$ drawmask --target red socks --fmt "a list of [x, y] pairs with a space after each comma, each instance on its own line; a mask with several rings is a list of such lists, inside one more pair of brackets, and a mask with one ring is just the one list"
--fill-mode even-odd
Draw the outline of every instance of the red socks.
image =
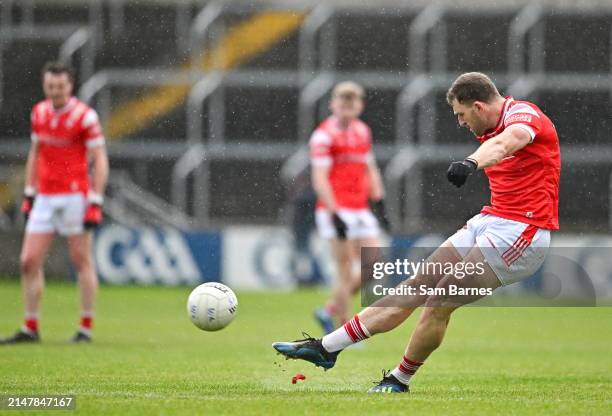
[[25, 320], [24, 321], [23, 329], [27, 332], [33, 333], [37, 333], [38, 331], [38, 318], [34, 316], [26, 316]]
[[360, 322], [359, 318], [356, 314], [352, 319], [347, 322], [341, 327], [337, 329], [333, 332], [323, 337], [322, 342], [323, 347], [329, 352], [334, 352], [339, 351], [353, 344], [369, 338], [370, 334], [366, 327]]
[[[85, 312], [81, 314], [79, 330], [89, 335], [93, 327], [93, 313]], [[35, 315], [26, 315], [22, 329], [26, 332], [33, 333], [38, 333], [38, 317]]]
[[79, 330], [84, 333], [89, 334], [91, 331], [93, 327], [93, 313], [87, 312], [83, 312], [81, 315], [80, 322], [80, 326]]
[[399, 381], [406, 385], [407, 385], [412, 377], [420, 367], [424, 363], [410, 360], [405, 355], [402, 360], [398, 366], [391, 372]]
[[364, 340], [370, 337], [370, 335], [366, 328], [361, 323], [357, 314], [352, 319], [345, 323], [343, 327], [353, 342], [354, 343]]

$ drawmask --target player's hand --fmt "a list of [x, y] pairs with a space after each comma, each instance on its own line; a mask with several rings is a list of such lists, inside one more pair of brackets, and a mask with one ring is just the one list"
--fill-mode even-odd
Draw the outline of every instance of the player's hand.
[[333, 224], [336, 230], [338, 240], [346, 240], [347, 224], [341, 219], [337, 213], [333, 213], [332, 220], [333, 220]]
[[103, 201], [103, 197], [99, 194], [92, 192], [88, 193], [88, 205], [85, 213], [84, 222], [84, 228], [87, 230], [92, 230], [97, 228], [101, 225], [103, 217], [102, 206]]
[[385, 204], [383, 199], [378, 200], [370, 200], [370, 208], [372, 212], [377, 219], [379, 223], [383, 228], [384, 230], [389, 231], [391, 227], [390, 228], [390, 223], [389, 219], [387, 215]]
[[452, 162], [448, 169], [447, 174], [447, 178], [451, 183], [457, 187], [461, 187], [466, 181], [469, 176], [477, 170], [478, 165], [476, 161], [467, 157], [464, 161]]
[[23, 213], [25, 221], [27, 222], [28, 220], [34, 204], [35, 197], [35, 193], [25, 191], [21, 207], [21, 212]]
[[91, 230], [95, 229], [99, 227], [102, 221], [102, 206], [95, 204], [90, 204], [87, 208], [85, 215], [84, 222], [84, 226], [86, 230]]

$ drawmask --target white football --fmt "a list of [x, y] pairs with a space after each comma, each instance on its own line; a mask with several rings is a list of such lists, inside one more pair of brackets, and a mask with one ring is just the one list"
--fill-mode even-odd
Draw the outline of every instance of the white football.
[[208, 331], [216, 331], [224, 328], [229, 325], [237, 314], [238, 304], [237, 298], [235, 294], [229, 287], [217, 282], [210, 282], [197, 286], [191, 293], [188, 298], [187, 305], [187, 312], [190, 319], [194, 325], [203, 330]]

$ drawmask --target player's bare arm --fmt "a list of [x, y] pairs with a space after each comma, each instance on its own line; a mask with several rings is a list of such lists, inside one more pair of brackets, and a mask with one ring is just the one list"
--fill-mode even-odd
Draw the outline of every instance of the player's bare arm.
[[529, 144], [532, 139], [527, 130], [519, 126], [510, 126], [497, 136], [486, 141], [472, 154], [463, 160], [452, 163], [447, 172], [447, 179], [456, 186], [461, 187], [466, 181], [468, 177], [478, 169], [484, 169], [495, 165], [499, 163], [505, 158], [511, 155]]
[[92, 191], [99, 195], [103, 195], [106, 186], [109, 170], [109, 163], [105, 145], [101, 145], [88, 149], [88, 158], [93, 167], [92, 181], [91, 185]]
[[23, 199], [21, 207], [21, 211], [27, 223], [31, 211], [33, 207], [37, 186], [37, 175], [36, 168], [39, 151], [39, 147], [37, 142], [33, 141], [29, 150], [25, 168], [25, 182]]
[[37, 142], [32, 142], [28, 155], [26, 163], [25, 172], [25, 184], [26, 190], [31, 190], [33, 194], [36, 189], [36, 159], [37, 161], [39, 147]]
[[313, 187], [318, 197], [324, 203], [328, 210], [335, 212], [337, 207], [332, 188], [329, 179], [330, 166], [322, 166], [313, 166], [312, 171], [312, 181]]
[[375, 201], [381, 201], [385, 196], [385, 192], [383, 183], [379, 169], [375, 158], [373, 154], [370, 154], [367, 161], [367, 170], [370, 181], [370, 198]]
[[495, 165], [499, 163], [506, 157], [510, 156], [530, 143], [532, 138], [526, 130], [518, 126], [510, 126], [497, 136], [485, 142], [473, 153], [467, 158], [476, 162], [478, 169], [484, 169]]

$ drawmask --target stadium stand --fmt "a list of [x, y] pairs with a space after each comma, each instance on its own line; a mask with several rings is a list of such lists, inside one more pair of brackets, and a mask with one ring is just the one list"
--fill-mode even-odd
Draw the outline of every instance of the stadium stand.
[[[39, 69], [45, 61], [64, 55], [79, 69], [79, 94], [96, 106], [104, 121], [114, 169], [123, 171], [150, 196], [147, 203], [176, 203], [199, 225], [231, 223], [274, 223], [282, 213], [285, 189], [278, 172], [294, 152], [303, 150], [308, 132], [325, 112], [332, 82], [350, 78], [363, 83], [367, 91], [367, 108], [363, 118], [372, 126], [378, 153], [389, 186], [393, 223], [396, 232], [434, 230], [449, 231], [461, 224], [446, 220], [458, 211], [465, 219], [487, 199], [473, 188], [462, 192], [461, 205], [443, 181], [447, 163], [473, 145], [469, 133], [459, 130], [445, 102], [444, 92], [459, 71], [480, 70], [491, 73], [505, 93], [538, 102], [557, 124], [564, 151], [564, 171], [573, 175], [562, 175], [561, 216], [567, 230], [605, 231], [610, 225], [612, 150], [608, 143], [611, 129], [611, 9], [597, 0], [580, 9], [569, 3], [515, 1], [500, 5], [470, 0], [458, 8], [450, 0], [435, 3], [387, 1], [367, 6], [347, 6], [346, 2], [293, 2], [282, 4], [239, 2], [139, 2], [7, 1], [2, 5], [0, 116], [3, 164], [19, 172], [27, 145], [29, 108], [39, 96]], [[418, 172], [418, 184], [406, 184], [406, 173]], [[197, 187], [199, 196], [180, 194], [187, 188]], [[305, 170], [304, 158], [292, 158], [290, 163], [298, 163]], [[197, 207], [206, 198], [206, 208]]]

